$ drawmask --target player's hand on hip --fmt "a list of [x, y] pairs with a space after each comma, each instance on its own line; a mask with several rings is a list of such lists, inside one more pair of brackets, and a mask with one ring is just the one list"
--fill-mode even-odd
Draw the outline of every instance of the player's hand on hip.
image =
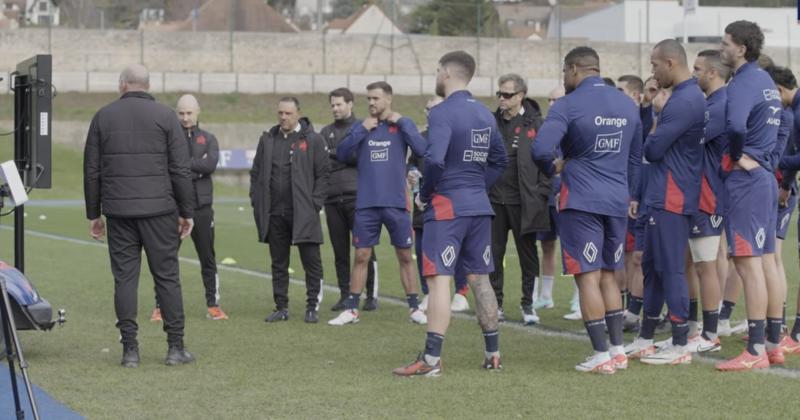
[[371, 117], [369, 118], [365, 118], [362, 124], [369, 132], [378, 126], [378, 122], [377, 118]]
[[99, 241], [105, 236], [105, 224], [102, 218], [98, 216], [98, 218], [90, 220], [89, 225], [90, 226], [89, 233], [92, 238]]
[[193, 230], [194, 223], [192, 218], [186, 218], [178, 217], [178, 230], [180, 234], [180, 240], [184, 239], [191, 234], [192, 228]]
[[750, 171], [760, 166], [757, 162], [746, 154], [743, 154], [741, 158], [737, 161], [736, 165], [742, 169], [747, 170], [745, 171]]

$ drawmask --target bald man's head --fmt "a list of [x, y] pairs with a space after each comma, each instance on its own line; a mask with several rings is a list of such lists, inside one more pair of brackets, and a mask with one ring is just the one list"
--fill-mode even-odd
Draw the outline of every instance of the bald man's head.
[[132, 64], [125, 68], [120, 75], [119, 88], [120, 93], [123, 93], [135, 91], [148, 91], [150, 87], [149, 80], [149, 72], [146, 67], [140, 64]]
[[654, 78], [656, 79], [660, 87], [665, 89], [682, 82], [691, 77], [687, 62], [686, 52], [681, 44], [677, 41], [673, 39], [665, 39], [658, 43], [652, 51], [650, 59]]
[[188, 129], [197, 125], [197, 122], [200, 111], [199, 101], [191, 94], [186, 94], [179, 98], [176, 108], [176, 112], [183, 127]]

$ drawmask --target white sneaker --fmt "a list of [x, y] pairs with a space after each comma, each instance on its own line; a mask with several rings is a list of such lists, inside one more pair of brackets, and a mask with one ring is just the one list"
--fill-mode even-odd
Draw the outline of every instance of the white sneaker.
[[719, 338], [712, 340], [708, 340], [704, 338], [702, 334], [697, 334], [697, 335], [690, 337], [686, 346], [687, 350], [693, 353], [713, 352], [717, 352], [721, 350], [721, 346]]
[[524, 305], [521, 309], [523, 320], [524, 325], [533, 325], [539, 323], [540, 319], [536, 313], [535, 309], [531, 306], [524, 307]]
[[646, 364], [657, 365], [668, 365], [687, 364], [691, 363], [692, 355], [685, 346], [670, 345], [670, 346], [657, 350], [655, 353], [641, 357], [641, 362]]
[[409, 309], [409, 318], [410, 322], [422, 325], [427, 325], [427, 318], [425, 314], [422, 310], [418, 309]]
[[667, 338], [667, 339], [655, 342], [654, 344], [657, 350], [660, 350], [672, 345], [672, 338], [671, 336]]
[[469, 304], [467, 298], [463, 295], [457, 292], [453, 297], [451, 304], [451, 312], [463, 312], [469, 310]]
[[335, 318], [329, 321], [328, 320], [328, 325], [337, 326], [342, 326], [348, 324], [354, 324], [359, 322], [359, 314], [358, 310], [352, 309], [348, 309], [343, 311]]
[[563, 316], [564, 319], [569, 320], [582, 320], [582, 314], [579, 308], [577, 311], [574, 311], [570, 313]]
[[596, 353], [589, 357], [583, 362], [575, 366], [575, 369], [580, 372], [607, 374], [612, 374], [616, 372], [615, 361], [610, 355], [609, 352], [602, 352], [600, 353]]
[[419, 303], [418, 307], [421, 311], [426, 312], [428, 307], [429, 296], [428, 295], [424, 295], [424, 297], [420, 304]]
[[609, 348], [609, 353], [611, 357], [614, 361], [616, 370], [622, 370], [627, 369], [628, 365], [628, 357], [625, 355], [624, 346], [613, 346]]
[[636, 337], [632, 343], [624, 347], [624, 351], [625, 355], [629, 358], [638, 358], [655, 353], [656, 349], [653, 343], [653, 339], [644, 339], [640, 337]]
[[741, 334], [746, 332], [748, 328], [746, 320], [732, 327], [730, 321], [731, 320], [719, 320], [718, 327], [717, 336], [730, 336], [734, 334]]

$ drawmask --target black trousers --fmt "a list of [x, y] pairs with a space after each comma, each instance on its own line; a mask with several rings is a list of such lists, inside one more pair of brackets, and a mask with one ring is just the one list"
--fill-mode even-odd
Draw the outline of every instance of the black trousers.
[[216, 259], [214, 244], [214, 212], [211, 204], [194, 210], [194, 227], [191, 233], [191, 237], [201, 266], [201, 274], [205, 291], [206, 305], [210, 307], [219, 305], [219, 278], [216, 265]]
[[522, 294], [521, 305], [528, 306], [532, 304], [532, 296], [534, 288], [535, 279], [539, 271], [539, 263], [536, 245], [536, 234], [521, 235], [521, 207], [517, 205], [503, 205], [492, 203], [495, 214], [492, 224], [492, 253], [494, 261], [494, 272], [490, 274], [490, 280], [498, 301], [498, 305], [502, 307], [504, 295], [503, 291], [504, 281], [504, 275], [503, 260], [505, 255], [508, 238], [508, 230], [512, 232], [520, 262]]
[[107, 218], [108, 232], [108, 244], [112, 272], [115, 282], [114, 300], [118, 327], [122, 336], [122, 343], [126, 346], [137, 346], [137, 331], [138, 287], [141, 263], [141, 252], [143, 247], [150, 271], [154, 280], [157, 299], [160, 303], [164, 329], [170, 346], [182, 346], [184, 331], [184, 316], [181, 287], [179, 276], [178, 250], [180, 242], [178, 227], [178, 217], [176, 213], [161, 216], [142, 218]]
[[[271, 215], [269, 222], [268, 238], [271, 261], [273, 292], [274, 301], [277, 309], [287, 309], [289, 301], [288, 297], [289, 277], [288, 269], [290, 264], [290, 248], [292, 244], [292, 230], [293, 218], [292, 214], [287, 212], [281, 215]], [[306, 309], [316, 309], [320, 292], [323, 273], [320, 250], [320, 245], [316, 243], [302, 243], [297, 245], [305, 274], [306, 287], [307, 291]]]
[[[345, 200], [332, 204], [325, 204], [325, 211], [330, 240], [334, 253], [337, 279], [342, 297], [346, 297], [350, 290], [350, 278], [351, 270], [350, 251], [352, 247], [351, 242], [351, 235], [354, 223], [355, 209], [355, 200]], [[368, 297], [374, 296], [374, 286], [376, 257], [373, 249], [368, 267], [366, 288]]]

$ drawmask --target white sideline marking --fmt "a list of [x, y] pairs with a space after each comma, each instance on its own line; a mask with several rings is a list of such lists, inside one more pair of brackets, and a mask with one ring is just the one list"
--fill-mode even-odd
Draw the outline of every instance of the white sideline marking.
[[[512, 322], [504, 322], [499, 325], [504, 329], [511, 329], [531, 335], [562, 338], [574, 341], [589, 342], [588, 335], [580, 333], [552, 330], [536, 326], [532, 327]], [[26, 230], [26, 235], [66, 242], [74, 244], [90, 246], [106, 249], [108, 244], [89, 240], [85, 240], [31, 230]], [[800, 379], [800, 370], [780, 367], [771, 367], [768, 369], [758, 370], [754, 372], [792, 379]], [[218, 265], [218, 270], [228, 271], [265, 279], [272, 279], [272, 274], [244, 268]], [[693, 361], [698, 361], [707, 364], [716, 364], [722, 360], [701, 355], [692, 354]], [[394, 297], [380, 296], [381, 300], [397, 306], [404, 306], [408, 303], [403, 300]], [[452, 317], [457, 319], [474, 321], [474, 315], [461, 313], [453, 313]], [[181, 262], [197, 265], [201, 264], [196, 258], [178, 257]], [[289, 283], [299, 286], [305, 287], [305, 281], [291, 278]], [[334, 292], [339, 291], [338, 287], [323, 285], [326, 290]], [[0, 230], [13, 231], [11, 226], [0, 226]], [[736, 373], [726, 373], [731, 376]]]

